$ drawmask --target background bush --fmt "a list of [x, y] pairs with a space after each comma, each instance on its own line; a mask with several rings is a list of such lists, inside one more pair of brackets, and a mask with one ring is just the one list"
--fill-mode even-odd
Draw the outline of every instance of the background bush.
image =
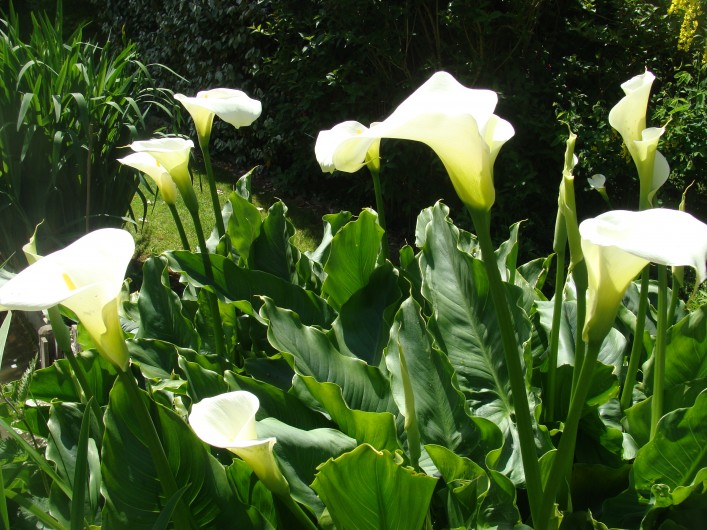
[[[560, 121], [568, 122], [579, 135], [578, 202], [585, 217], [605, 207], [598, 196], [584, 188], [585, 179], [598, 171], [606, 175], [614, 206], [636, 207], [637, 187], [633, 169], [607, 119], [610, 108], [621, 98], [620, 84], [649, 67], [656, 75], [648, 124], [659, 125], [671, 120], [661, 148], [671, 164], [674, 176], [663, 194], [666, 205], [676, 205], [684, 184], [698, 181], [688, 206], [696, 208], [705, 196], [706, 146], [704, 23], [687, 46], [679, 43], [684, 12], [669, 13], [671, 0], [511, 0], [430, 2], [422, 0], [338, 0], [262, 0], [255, 2], [220, 0], [161, 0], [94, 0], [103, 30], [115, 40], [120, 34], [135, 40], [147, 61], [167, 64], [186, 79], [163, 72], [159, 80], [164, 86], [188, 93], [216, 86], [239, 87], [263, 101], [264, 114], [251, 128], [237, 131], [224, 128], [213, 135], [215, 148], [230, 152], [244, 169], [259, 163], [283, 184], [332, 197], [345, 195], [347, 207], [373, 203], [368, 175], [322, 175], [312, 152], [317, 133], [347, 118], [367, 123], [381, 119], [436, 70], [447, 69], [466, 85], [496, 89], [501, 99], [497, 113], [512, 122], [517, 133], [496, 162], [498, 227], [517, 220], [518, 212], [532, 212], [525, 228], [547, 250], [554, 218], [543, 213], [554, 209], [567, 129]], [[440, 165], [425, 146], [393, 146], [393, 141], [383, 141], [383, 183], [390, 224], [411, 227], [417, 211], [441, 197], [454, 206], [456, 200]], [[695, 213], [705, 218], [704, 208]]]

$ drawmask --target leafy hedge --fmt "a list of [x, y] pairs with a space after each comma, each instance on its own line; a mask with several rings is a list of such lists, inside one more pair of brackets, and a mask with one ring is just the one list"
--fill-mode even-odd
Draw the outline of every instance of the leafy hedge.
[[[607, 122], [608, 111], [622, 95], [616, 88], [622, 81], [648, 67], [664, 81], [657, 89], [651, 124], [673, 123], [661, 149], [680, 169], [665, 197], [674, 206], [685, 184], [704, 175], [707, 168], [707, 120], [704, 109], [706, 71], [699, 42], [690, 52], [677, 50], [682, 16], [668, 13], [670, 1], [612, 0], [601, 2], [495, 1], [430, 3], [423, 0], [391, 1], [264, 0], [253, 2], [219, 0], [146, 2], [139, 0], [91, 0], [99, 5], [104, 31], [136, 40], [147, 61], [169, 65], [186, 79], [165, 74], [160, 81], [169, 88], [188, 93], [216, 86], [239, 87], [263, 102], [264, 116], [250, 131], [219, 131], [215, 148], [230, 151], [244, 168], [260, 163], [285, 184], [316, 193], [347, 197], [347, 204], [371, 204], [373, 195], [367, 175], [322, 175], [312, 153], [317, 132], [349, 118], [365, 123], [384, 118], [401, 99], [435, 70], [448, 69], [465, 85], [491, 88], [502, 94], [498, 115], [513, 116], [516, 136], [496, 167], [497, 185], [504, 200], [499, 206], [500, 225], [509, 224], [524, 205], [533, 204], [540, 213], [554, 206], [561, 165], [561, 142], [567, 131], [558, 118], [571, 124], [579, 134], [578, 150], [595, 153], [599, 145], [621, 145]], [[425, 147], [387, 149], [385, 142], [382, 149], [384, 197], [392, 220], [412, 226], [419, 208], [441, 197], [454, 206], [455, 199], [442, 170]], [[588, 156], [577, 171], [581, 179], [598, 172], [607, 175], [614, 206], [633, 207], [636, 183], [619, 177], [633, 173], [629, 160], [617, 149], [602, 158]], [[546, 248], [554, 220], [538, 214], [527, 221], [535, 242]], [[583, 214], [590, 215], [605, 207], [598, 196], [586, 189], [579, 199]], [[697, 190], [704, 195], [704, 178]]]

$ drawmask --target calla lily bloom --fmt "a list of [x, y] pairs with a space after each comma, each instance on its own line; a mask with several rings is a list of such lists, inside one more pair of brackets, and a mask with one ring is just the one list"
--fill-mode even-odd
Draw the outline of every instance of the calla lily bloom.
[[118, 315], [119, 298], [127, 266], [134, 252], [134, 240], [126, 230], [107, 228], [91, 232], [65, 248], [43, 257], [19, 273], [0, 288], [0, 308], [7, 309], [33, 311], [46, 309], [61, 304], [73, 311], [96, 345], [100, 354], [121, 370], [127, 370], [129, 357]]
[[259, 404], [258, 398], [248, 391], [235, 391], [204, 399], [193, 405], [189, 418], [190, 425], [199, 438], [206, 443], [213, 446], [227, 449], [241, 458], [250, 466], [261, 481], [274, 493], [281, 496], [289, 494], [289, 485], [280, 470], [273, 454], [273, 448], [276, 438], [257, 439], [255, 417]]
[[582, 222], [579, 227], [582, 247], [588, 270], [588, 291], [587, 312], [583, 334], [585, 341], [602, 341], [611, 328], [623, 296], [630, 283], [643, 268], [650, 262], [668, 266], [692, 266], [696, 271], [698, 284], [705, 280], [707, 273], [705, 262], [707, 258], [707, 225], [685, 212], [667, 209], [650, 209], [639, 212], [616, 210]]
[[147, 153], [157, 160], [170, 174], [180, 189], [186, 182], [191, 186], [190, 174], [188, 168], [189, 158], [191, 150], [194, 146], [193, 141], [178, 137], [167, 137], [163, 138], [155, 139], [144, 141], [136, 141], [130, 144], [130, 148], [136, 152]]
[[248, 97], [245, 93], [239, 90], [223, 88], [218, 88], [199, 92], [195, 97], [189, 97], [182, 94], [173, 95], [189, 112], [195, 124], [200, 143], [208, 144], [211, 132], [214, 115], [218, 117], [237, 128], [251, 125], [260, 115], [262, 111], [261, 102]]
[[655, 77], [651, 72], [646, 70], [643, 74], [636, 76], [620, 86], [626, 94], [611, 110], [609, 116], [610, 125], [619, 132], [638, 170], [640, 182], [642, 203], [651, 204], [652, 198], [660, 187], [665, 183], [669, 174], [669, 165], [661, 153], [657, 151], [657, 144], [665, 129], [660, 128], [652, 128], [646, 129], [646, 113], [651, 87]]
[[587, 179], [588, 183], [590, 187], [598, 192], [604, 200], [608, 203], [610, 202], [608, 195], [606, 191], [606, 177], [602, 174], [595, 174]]
[[444, 165], [457, 193], [464, 203], [477, 210], [488, 211], [495, 201], [495, 191], [493, 181], [493, 164], [502, 145], [513, 136], [514, 130], [510, 123], [493, 114], [498, 98], [494, 91], [465, 88], [447, 72], [437, 72], [401, 104], [387, 119], [368, 128], [355, 121], [344, 122], [329, 130], [320, 132], [315, 147], [315, 153], [322, 170], [329, 172], [336, 170], [353, 173], [365, 164], [367, 153], [374, 142], [382, 138], [389, 138], [413, 140], [425, 143], [435, 151]]
[[140, 153], [146, 153], [151, 156], [169, 172], [185, 202], [190, 211], [194, 212], [198, 210], [198, 203], [192, 185], [188, 166], [191, 150], [194, 146], [193, 141], [178, 137], [166, 137], [144, 141], [136, 141], [129, 145], [133, 151]]
[[175, 183], [169, 172], [151, 155], [146, 152], [137, 152], [117, 160], [123, 164], [132, 167], [146, 174], [154, 180], [161, 195], [164, 200], [168, 205], [172, 205], [176, 204], [177, 188]]

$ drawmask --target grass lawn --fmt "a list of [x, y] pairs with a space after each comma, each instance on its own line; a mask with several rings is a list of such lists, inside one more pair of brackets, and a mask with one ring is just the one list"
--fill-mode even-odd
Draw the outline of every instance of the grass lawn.
[[[181, 242], [169, 209], [160, 196], [154, 194], [155, 185], [152, 192], [145, 186], [140, 187], [148, 202], [145, 218], [142, 217], [144, 210], [142, 201], [137, 193], [131, 204], [136, 220], [136, 224], [129, 224], [127, 228], [135, 235], [138, 257], [159, 254], [166, 250], [181, 249]], [[287, 205], [289, 218], [297, 228], [293, 243], [302, 251], [313, 250], [318, 244], [321, 238], [322, 224], [321, 219], [316, 213], [303, 210]], [[215, 224], [215, 220], [208, 187], [205, 175], [201, 175], [203, 186], [199, 185], [199, 174], [194, 172], [194, 187], [199, 203], [200, 219], [207, 239]], [[197, 236], [189, 213], [179, 197], [177, 204], [177, 208], [188, 239], [193, 249], [197, 248]], [[237, 178], [230, 175], [217, 173], [217, 187], [222, 208], [233, 190]], [[276, 199], [259, 194], [253, 193], [253, 202], [264, 214]]]

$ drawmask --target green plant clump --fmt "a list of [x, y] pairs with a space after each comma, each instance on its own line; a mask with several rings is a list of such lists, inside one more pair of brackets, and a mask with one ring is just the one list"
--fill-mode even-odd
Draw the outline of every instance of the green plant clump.
[[43, 253], [65, 245], [90, 230], [105, 226], [121, 226], [139, 183], [139, 177], [120, 172], [117, 157], [118, 149], [145, 130], [147, 117], [153, 107], [160, 104], [165, 92], [155, 88], [150, 72], [140, 61], [134, 44], [121, 45], [109, 40], [101, 46], [84, 40], [81, 25], [64, 39], [61, 6], [59, 2], [55, 22], [44, 13], [32, 14], [29, 39], [22, 36], [18, 17], [12, 8], [0, 21], [0, 256], [3, 261], [11, 259], [14, 268], [22, 268], [24, 261], [20, 248], [34, 232], [37, 224]]
[[[612, 209], [590, 219], [578, 215], [575, 192], [576, 134], [569, 133], [553, 193], [558, 204], [552, 253], [521, 260], [523, 223], [512, 223], [499, 246], [490, 238], [505, 175], [495, 163], [508, 153], [514, 126], [496, 114], [497, 93], [465, 87], [447, 72], [436, 72], [383, 121], [370, 126], [345, 122], [319, 133], [314, 157], [323, 170], [353, 171], [366, 164], [375, 178], [386, 162], [377, 156], [381, 138], [426, 142], [439, 157], [473, 224], [473, 231], [459, 227], [441, 200], [418, 213], [413, 246], [405, 246], [390, 260], [382, 215], [371, 209], [323, 215], [323, 235], [316, 249], [303, 252], [295, 243], [296, 230], [281, 200], [261, 213], [251, 194], [252, 171], [239, 179], [224, 206], [196, 199], [188, 166], [193, 142], [177, 136], [132, 143], [132, 165], [153, 178], [163, 200], [174, 207], [179, 192], [194, 225], [196, 242], [181, 229], [182, 247], [146, 259], [138, 291], [123, 279], [136, 247], [130, 232], [112, 228], [94, 230], [65, 248], [49, 254], [0, 286], [0, 308], [46, 310], [65, 358], [1, 387], [0, 425], [9, 436], [0, 443], [0, 523], [7, 529], [35, 528], [124, 530], [227, 528], [268, 530], [491, 529], [581, 530], [598, 529], [688, 530], [701, 527], [707, 515], [707, 309], [699, 295], [686, 304], [677, 294], [690, 270], [699, 286], [707, 277], [707, 225], [682, 210], [655, 207], [668, 174], [660, 141], [664, 132], [645, 121], [654, 74], [646, 70], [627, 81], [625, 96], [608, 112], [635, 165], [640, 183], [639, 211]], [[189, 99], [193, 119], [224, 120], [238, 114], [240, 97], [229, 92], [214, 105], [217, 93]], [[64, 319], [78, 321], [77, 355]], [[11, 317], [0, 328], [0, 359]], [[170, 212], [177, 226], [185, 224], [175, 206]], [[216, 218], [198, 214], [210, 203]], [[548, 290], [545, 280], [554, 269], [554, 285]]]

